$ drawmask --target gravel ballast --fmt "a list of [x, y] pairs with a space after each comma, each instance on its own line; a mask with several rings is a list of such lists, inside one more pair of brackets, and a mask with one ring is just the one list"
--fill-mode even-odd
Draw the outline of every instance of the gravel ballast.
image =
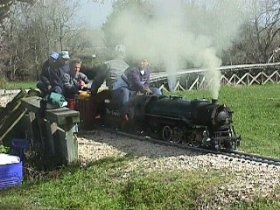
[[235, 158], [230, 158], [224, 155], [204, 154], [194, 152], [170, 146], [160, 145], [149, 142], [141, 141], [111, 133], [100, 131], [96, 131], [92, 134], [87, 134], [82, 137], [78, 137], [79, 147], [79, 157], [82, 163], [86, 164], [87, 162], [99, 160], [108, 157], [122, 157], [128, 154], [132, 155], [137, 158], [132, 159], [123, 170], [123, 178], [127, 179], [133, 171], [140, 170], [149, 173], [155, 171], [196, 171], [201, 172], [216, 171], [220, 172], [220, 176], [232, 177], [229, 182], [223, 184], [215, 189], [211, 189], [211, 202], [204, 203], [203, 194], [198, 202], [202, 209], [218, 209], [230, 204], [242, 202], [251, 202], [257, 198], [265, 198], [267, 197], [280, 199], [280, 195], [276, 194], [276, 189], [280, 187], [280, 167], [261, 164], [249, 161], [241, 161]]

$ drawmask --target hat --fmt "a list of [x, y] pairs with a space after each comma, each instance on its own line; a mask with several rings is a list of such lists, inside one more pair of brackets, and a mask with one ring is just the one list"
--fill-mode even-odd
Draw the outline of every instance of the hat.
[[70, 59], [69, 52], [67, 51], [61, 51], [60, 55], [62, 59], [66, 59], [66, 60]]
[[55, 60], [57, 60], [59, 57], [59, 53], [55, 52], [52, 52], [49, 57]]

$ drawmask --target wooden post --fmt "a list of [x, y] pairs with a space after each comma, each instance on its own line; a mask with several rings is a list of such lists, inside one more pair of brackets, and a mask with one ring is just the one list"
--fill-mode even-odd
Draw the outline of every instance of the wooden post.
[[62, 162], [65, 163], [74, 163], [78, 161], [78, 144], [77, 137], [73, 134], [72, 129], [70, 129], [67, 131], [60, 128], [58, 128], [59, 144], [59, 149], [61, 155], [60, 158], [62, 158]]
[[57, 124], [55, 123], [51, 123], [48, 121], [46, 121], [45, 124], [46, 133], [47, 137], [46, 136], [47, 145], [48, 146], [46, 146], [49, 152], [49, 156], [54, 157], [56, 155], [55, 144], [57, 128]]
[[80, 116], [78, 111], [71, 110], [67, 108], [47, 109], [44, 114], [44, 118], [42, 118], [40, 107], [40, 101], [43, 100], [39, 97], [34, 96], [22, 99], [22, 102], [28, 112], [32, 112], [36, 113], [36, 118], [38, 122], [39, 128], [39, 136], [42, 140], [44, 152], [51, 160], [55, 160], [59, 165], [64, 164], [68, 164], [73, 163], [78, 161], [78, 144], [77, 139], [73, 132], [75, 127], [76, 123], [80, 122]]

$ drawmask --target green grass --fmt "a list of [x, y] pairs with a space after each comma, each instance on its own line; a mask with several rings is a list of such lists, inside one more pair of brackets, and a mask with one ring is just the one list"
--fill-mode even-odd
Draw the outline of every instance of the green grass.
[[[242, 139], [240, 150], [253, 153], [276, 157], [280, 157], [280, 85], [265, 85], [263, 86], [237, 87], [223, 87], [220, 92], [219, 98], [219, 102], [225, 104], [234, 111], [233, 118], [236, 132], [241, 135]], [[186, 92], [177, 92], [176, 94], [180, 95], [187, 99], [202, 98], [211, 98], [209, 91], [188, 91]]]
[[243, 202], [239, 204], [232, 207], [232, 210], [276, 210], [280, 209], [280, 199], [279, 201], [280, 188], [278, 188], [275, 193], [277, 196], [278, 194], [278, 198], [274, 198], [272, 197], [267, 199], [261, 198], [257, 198], [254, 202], [248, 203]]
[[1, 79], [0, 80], [0, 89], [12, 90], [13, 89], [25, 89], [36, 88], [36, 83], [37, 83], [36, 81], [24, 82], [9, 82], [5, 80]]
[[[197, 203], [202, 197], [210, 202], [213, 197], [213, 189], [228, 182], [232, 177], [220, 176], [221, 170], [204, 172], [200, 171], [166, 171], [148, 172], [136, 170], [127, 178], [124, 168], [128, 168], [129, 161], [135, 158], [130, 156], [118, 159], [109, 158], [94, 162], [86, 168], [81, 168], [78, 166], [74, 166], [50, 172], [50, 174], [42, 180], [37, 182], [25, 181], [22, 187], [3, 191], [0, 191], [0, 209], [112, 209], [116, 210], [121, 209], [196, 209]], [[266, 85], [264, 86], [241, 87], [235, 88], [223, 87], [220, 93], [219, 101], [229, 106], [234, 112], [234, 123], [236, 130], [242, 137], [241, 150], [272, 156], [279, 157], [280, 153], [279, 143], [280, 123], [280, 106], [279, 85]], [[280, 209], [280, 201], [279, 197], [257, 198], [252, 202], [248, 203], [244, 202], [227, 208], [232, 210], [259, 209]], [[201, 98], [210, 98], [209, 91], [187, 91], [178, 93], [188, 99]], [[279, 190], [273, 194], [280, 194]]]
[[[0, 209], [86, 209], [95, 209], [99, 210], [108, 209], [120, 210], [129, 209], [179, 209], [197, 209], [198, 204], [202, 202], [213, 203], [214, 189], [230, 181], [233, 178], [229, 176], [220, 176], [221, 170], [216, 170], [205, 172], [199, 170], [195, 171], [164, 171], [147, 172], [139, 170], [133, 170], [129, 176], [126, 175], [125, 169], [133, 158], [132, 156], [118, 159], [108, 158], [94, 162], [86, 168], [81, 168], [78, 166], [72, 166], [65, 169], [54, 171], [42, 181], [33, 183], [29, 182], [25, 182], [21, 188], [16, 188], [4, 191], [0, 191]], [[278, 209], [280, 204], [280, 200], [271, 198], [265, 199], [256, 198], [255, 202], [245, 203], [241, 203], [227, 208], [229, 209]]]
[[186, 172], [182, 173], [178, 172], [155, 172], [147, 174], [137, 172], [133, 172], [128, 180], [123, 178], [125, 173], [123, 169], [131, 158], [126, 158], [120, 159], [107, 159], [93, 163], [90, 167], [83, 169], [76, 167], [69, 168], [58, 172], [58, 178], [53, 178], [40, 183], [28, 184], [24, 184], [21, 188], [0, 192], [0, 209], [121, 209], [193, 209], [196, 205], [196, 200], [206, 191], [211, 192], [211, 188], [221, 183], [226, 181], [226, 178], [220, 178], [216, 172], [200, 173], [202, 172]]

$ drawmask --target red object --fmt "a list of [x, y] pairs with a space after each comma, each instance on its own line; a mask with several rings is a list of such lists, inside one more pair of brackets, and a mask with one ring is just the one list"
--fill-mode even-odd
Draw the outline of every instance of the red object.
[[68, 109], [75, 110], [75, 99], [71, 99], [70, 98], [68, 106], [70, 108]]

